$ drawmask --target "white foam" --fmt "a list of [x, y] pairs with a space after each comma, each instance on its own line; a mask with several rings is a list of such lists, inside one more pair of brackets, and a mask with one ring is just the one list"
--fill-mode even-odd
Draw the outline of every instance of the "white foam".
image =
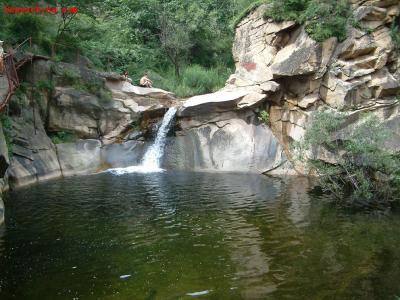
[[124, 168], [116, 168], [107, 170], [107, 172], [109, 172], [115, 175], [120, 175], [132, 173], [156, 173], [165, 171], [164, 169], [155, 167], [156, 168], [151, 168], [141, 165], [137, 166], [132, 166]]

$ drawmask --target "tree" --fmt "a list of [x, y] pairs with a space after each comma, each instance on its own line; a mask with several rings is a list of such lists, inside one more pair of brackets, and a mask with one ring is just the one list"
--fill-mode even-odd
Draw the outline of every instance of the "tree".
[[178, 23], [168, 18], [169, 17], [162, 16], [160, 19], [160, 39], [161, 45], [172, 64], [173, 64], [176, 76], [180, 78], [180, 71], [181, 65], [187, 56], [192, 45], [188, 31], [183, 24]]

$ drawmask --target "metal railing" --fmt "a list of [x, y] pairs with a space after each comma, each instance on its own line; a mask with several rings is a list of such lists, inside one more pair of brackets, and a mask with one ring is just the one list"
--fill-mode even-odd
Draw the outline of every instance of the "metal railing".
[[17, 71], [18, 67], [19, 68], [27, 62], [32, 60], [33, 56], [31, 53], [29, 56], [24, 55], [25, 51], [24, 52], [24, 47], [29, 44], [30, 48], [32, 44], [32, 38], [27, 38], [14, 49], [12, 49], [2, 57], [4, 66], [3, 71], [3, 76], [7, 77], [8, 86], [8, 90], [6, 95], [4, 99], [0, 99], [0, 112], [6, 107], [15, 91], [19, 87], [20, 83]]

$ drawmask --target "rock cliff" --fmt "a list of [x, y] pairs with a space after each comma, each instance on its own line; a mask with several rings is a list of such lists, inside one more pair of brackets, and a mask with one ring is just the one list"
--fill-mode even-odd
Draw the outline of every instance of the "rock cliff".
[[[241, 89], [252, 90], [266, 86], [274, 86], [276, 91], [266, 97], [272, 130], [284, 149], [287, 157], [292, 158], [290, 143], [301, 139], [306, 125], [312, 112], [322, 108], [346, 112], [348, 116], [347, 125], [349, 129], [360, 119], [361, 113], [368, 111], [376, 115], [399, 137], [400, 133], [400, 123], [399, 106], [400, 78], [399, 74], [400, 56], [392, 37], [391, 28], [400, 12], [400, 1], [359, 1], [353, 0], [352, 4], [354, 19], [357, 28], [348, 24], [347, 39], [339, 43], [335, 37], [319, 43], [309, 37], [303, 26], [298, 25], [291, 21], [275, 22], [271, 19], [265, 19], [264, 12], [269, 9], [268, 4], [259, 6], [238, 24], [233, 49], [236, 71], [228, 80], [226, 89]], [[400, 139], [389, 141], [386, 146], [396, 151], [400, 150]]]

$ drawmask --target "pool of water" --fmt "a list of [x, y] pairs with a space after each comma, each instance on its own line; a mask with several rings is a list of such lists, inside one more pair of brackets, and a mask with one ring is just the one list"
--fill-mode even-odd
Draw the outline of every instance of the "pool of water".
[[120, 176], [105, 174], [52, 181], [6, 194], [6, 223], [0, 230], [0, 299], [275, 299], [395, 299], [400, 293], [400, 217], [395, 214], [387, 216], [348, 215], [327, 205], [322, 197], [308, 193], [309, 182], [303, 178], [283, 180], [254, 175], [171, 172], [149, 174], [128, 174]]

